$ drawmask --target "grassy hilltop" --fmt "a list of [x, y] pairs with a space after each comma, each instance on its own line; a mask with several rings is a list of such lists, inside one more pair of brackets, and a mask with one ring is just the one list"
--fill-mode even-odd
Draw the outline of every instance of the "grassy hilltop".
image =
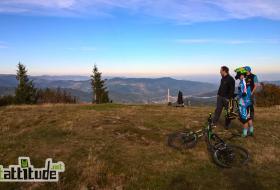
[[[174, 150], [166, 145], [166, 138], [168, 134], [178, 129], [187, 128], [199, 129], [204, 125], [208, 115], [215, 108], [207, 107], [173, 108], [165, 106], [151, 105], [53, 105], [31, 106], [12, 106], [0, 108], [0, 164], [6, 166], [17, 163], [18, 156], [29, 156], [33, 165], [38, 168], [43, 167], [45, 159], [50, 157], [57, 161], [64, 161], [67, 170], [61, 175], [59, 183], [0, 183], [0, 189], [114, 189], [118, 190], [125, 189], [164, 189], [168, 190], [185, 189], [248, 189], [280, 189], [280, 111], [274, 108], [266, 109], [256, 109], [255, 137], [246, 139], [236, 138], [231, 142], [243, 146], [249, 150], [252, 159], [248, 166], [242, 168], [228, 169], [220, 169], [210, 161], [205, 144], [201, 139], [196, 148], [182, 152]], [[232, 130], [225, 131], [220, 127], [217, 131], [225, 138], [229, 137], [231, 133], [241, 130], [241, 125], [236, 121]]]

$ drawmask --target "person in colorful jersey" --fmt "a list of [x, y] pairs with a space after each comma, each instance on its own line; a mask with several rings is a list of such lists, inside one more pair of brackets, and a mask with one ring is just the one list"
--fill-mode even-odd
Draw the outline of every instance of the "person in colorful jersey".
[[246, 66], [243, 68], [247, 71], [246, 76], [246, 83], [247, 87], [250, 87], [251, 91], [251, 99], [252, 103], [250, 107], [249, 106], [250, 112], [251, 121], [250, 119], [249, 122], [249, 132], [250, 136], [253, 136], [254, 130], [253, 122], [254, 118], [254, 105], [256, 101], [255, 100], [255, 96], [254, 96], [258, 86], [258, 77], [254, 74], [251, 71], [251, 67], [247, 66]]
[[243, 137], [247, 137], [248, 134], [249, 122], [251, 120], [250, 107], [252, 105], [251, 92], [251, 86], [247, 86], [246, 81], [247, 70], [243, 67], [241, 67], [235, 70], [236, 74], [235, 79], [240, 81], [238, 88], [238, 98], [239, 110], [240, 120], [243, 124], [242, 138]]

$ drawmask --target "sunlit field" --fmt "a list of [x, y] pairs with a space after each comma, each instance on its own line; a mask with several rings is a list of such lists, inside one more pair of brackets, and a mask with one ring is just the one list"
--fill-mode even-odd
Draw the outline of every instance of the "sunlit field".
[[[114, 189], [118, 190], [125, 189], [201, 189], [279, 189], [280, 169], [280, 110], [274, 108], [256, 109], [255, 136], [243, 139], [238, 137], [233, 139], [231, 143], [241, 145], [249, 151], [251, 159], [248, 165], [241, 168], [223, 169], [215, 165], [208, 154], [205, 142], [201, 140], [195, 148], [181, 152], [168, 147], [166, 143], [167, 135], [174, 131], [185, 128], [199, 129], [204, 126], [209, 112], [213, 112], [214, 108], [210, 107], [194, 107], [178, 108], [161, 105], [120, 105], [116, 104], [94, 105], [62, 105], [16, 106], [0, 107], [0, 139], [1, 147], [0, 156], [1, 164], [5, 167], [12, 164], [17, 164], [18, 156], [29, 156], [33, 165], [38, 168], [43, 167], [45, 159], [52, 158], [56, 161], [64, 161], [66, 169], [60, 176], [59, 183], [0, 183], [0, 189]], [[222, 122], [215, 131], [225, 139], [230, 137], [232, 133], [238, 133], [242, 129], [240, 124], [237, 120], [229, 131], [223, 129]]]

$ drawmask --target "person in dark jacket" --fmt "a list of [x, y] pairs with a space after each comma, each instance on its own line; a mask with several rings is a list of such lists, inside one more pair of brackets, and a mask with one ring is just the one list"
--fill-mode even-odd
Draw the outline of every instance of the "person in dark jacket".
[[224, 107], [225, 108], [227, 109], [228, 103], [230, 98], [234, 98], [235, 85], [235, 81], [233, 77], [229, 74], [229, 68], [225, 66], [222, 66], [220, 70], [220, 73], [222, 77], [220, 84], [220, 85], [217, 96], [217, 103], [215, 113], [213, 120], [213, 124], [216, 125], [219, 120], [220, 116]]

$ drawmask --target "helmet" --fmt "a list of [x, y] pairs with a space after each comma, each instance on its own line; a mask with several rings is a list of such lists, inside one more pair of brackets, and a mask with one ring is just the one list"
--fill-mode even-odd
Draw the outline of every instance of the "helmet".
[[[246, 71], [245, 67], [241, 67], [234, 70], [238, 75], [238, 73], [241, 74], [246, 74], [247, 73], [247, 69]], [[250, 68], [250, 67], [249, 66], [249, 68]]]
[[236, 78], [236, 80], [240, 78], [241, 75], [246, 75], [247, 71], [244, 67], [239, 67], [241, 68], [238, 68], [234, 70], [236, 73], [235, 80]]
[[244, 67], [246, 71], [251, 72], [251, 67], [247, 66]]

